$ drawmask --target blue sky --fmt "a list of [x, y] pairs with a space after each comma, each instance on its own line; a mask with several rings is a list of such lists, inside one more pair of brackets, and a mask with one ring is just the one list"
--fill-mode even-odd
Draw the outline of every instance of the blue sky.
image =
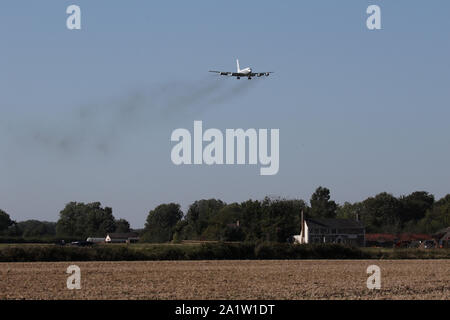
[[[336, 202], [359, 201], [383, 191], [400, 195], [423, 189], [441, 197], [450, 191], [449, 85], [450, 81], [450, 3], [446, 1], [204, 1], [39, 1], [5, 0], [0, 3], [0, 148], [0, 206], [16, 220], [37, 219], [57, 221], [59, 211], [70, 201], [97, 202], [113, 207], [114, 216], [128, 219], [134, 227], [142, 227], [148, 212], [161, 202], [179, 202], [184, 210], [194, 200], [214, 197], [229, 202], [262, 198], [266, 195], [308, 199], [317, 186], [329, 187]], [[259, 176], [259, 166], [174, 166], [170, 159], [170, 133], [177, 128], [192, 129], [194, 120], [202, 120], [204, 128], [280, 128], [280, 172], [274, 176]], [[252, 81], [218, 77], [206, 71], [213, 69], [234, 71], [236, 58], [240, 59], [242, 67], [250, 65], [256, 71], [276, 71], [272, 77]], [[366, 9], [369, 4], [381, 5], [383, 30], [370, 31], [365, 27]], [[80, 5], [82, 12], [82, 31], [69, 31], [66, 27], [66, 7], [71, 4]]]

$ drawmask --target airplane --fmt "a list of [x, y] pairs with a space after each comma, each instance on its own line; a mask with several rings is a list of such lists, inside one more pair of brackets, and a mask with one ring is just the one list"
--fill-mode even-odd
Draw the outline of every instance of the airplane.
[[219, 73], [220, 75], [229, 76], [233, 76], [237, 78], [238, 79], [240, 79], [240, 77], [247, 77], [250, 81], [254, 76], [260, 77], [266, 75], [264, 76], [269, 76], [269, 75], [274, 72], [269, 72], [253, 73], [251, 68], [249, 67], [242, 69], [240, 69], [239, 61], [237, 58], [236, 62], [237, 66], [237, 72], [233, 72], [215, 71], [210, 71], [208, 72]]

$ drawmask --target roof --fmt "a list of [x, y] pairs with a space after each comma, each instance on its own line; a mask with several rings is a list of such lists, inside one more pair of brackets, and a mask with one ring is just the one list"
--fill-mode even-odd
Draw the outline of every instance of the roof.
[[432, 235], [439, 238], [441, 238], [445, 236], [449, 237], [448, 236], [450, 233], [450, 227], [449, 227], [442, 229], [438, 231], [434, 234]]
[[[433, 236], [438, 236], [436, 237], [442, 240], [449, 240], [450, 238], [450, 230], [448, 231], [447, 232], [442, 234], [442, 233], [436, 235], [436, 234]], [[449, 229], [450, 229], [450, 228], [446, 228]]]
[[431, 240], [433, 239], [430, 235], [426, 234], [416, 234], [408, 233], [398, 234], [398, 240], [403, 241], [416, 241], [427, 240]]
[[125, 239], [134, 238], [138, 238], [138, 234], [133, 232], [129, 233], [109, 233], [108, 236], [112, 239]]
[[397, 238], [397, 236], [393, 234], [386, 234], [379, 233], [375, 234], [367, 234], [365, 235], [366, 241], [373, 241], [384, 242], [388, 242], [395, 241]]
[[239, 226], [235, 223], [230, 223], [226, 225], [227, 227], [232, 228], [239, 228]]
[[389, 242], [404, 241], [413, 241], [432, 240], [432, 236], [425, 234], [414, 234], [410, 233], [394, 234], [385, 234], [379, 233], [377, 234], [367, 234], [365, 235], [366, 239], [366, 241]]
[[349, 229], [356, 228], [364, 228], [363, 222], [350, 219], [312, 219], [308, 218], [304, 220], [308, 225], [309, 227], [322, 228], [331, 228], [336, 229], [351, 228]]

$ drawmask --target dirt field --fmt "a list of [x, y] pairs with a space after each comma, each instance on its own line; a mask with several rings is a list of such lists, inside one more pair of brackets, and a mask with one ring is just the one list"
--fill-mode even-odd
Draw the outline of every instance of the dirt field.
[[[450, 299], [450, 260], [384, 260], [350, 261], [332, 260], [278, 261], [172, 261], [150, 262], [96, 262], [62, 263], [0, 263], [0, 299], [446, 299]], [[73, 263], [81, 267], [81, 290], [68, 290], [66, 286], [67, 277], [66, 268]], [[374, 263], [381, 268], [381, 290], [369, 290], [366, 286], [367, 277], [366, 268]]]

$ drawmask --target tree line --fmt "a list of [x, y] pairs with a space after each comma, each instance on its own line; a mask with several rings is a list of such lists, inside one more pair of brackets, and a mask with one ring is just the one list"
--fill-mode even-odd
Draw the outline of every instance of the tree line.
[[33, 220], [29, 220], [18, 222], [13, 221], [7, 213], [0, 209], [0, 234], [7, 237], [30, 238], [36, 239], [43, 238], [61, 238], [68, 237], [73, 238], [104, 237], [107, 233], [116, 232], [123, 233], [130, 232], [130, 225], [128, 221], [124, 219], [115, 219], [112, 213], [112, 208], [108, 207], [102, 207], [100, 202], [86, 203], [69, 202], [59, 214], [59, 220], [55, 222]]
[[[384, 192], [368, 198], [360, 202], [339, 204], [332, 200], [328, 188], [318, 187], [312, 195], [308, 205], [304, 200], [298, 199], [271, 198], [267, 197], [262, 200], [249, 200], [239, 203], [226, 203], [218, 199], [206, 199], [196, 201], [190, 205], [186, 213], [182, 212], [180, 205], [176, 203], [161, 204], [149, 212], [146, 221], [145, 227], [141, 232], [141, 241], [158, 243], [171, 241], [192, 240], [249, 241], [285, 242], [291, 236], [300, 232], [300, 211], [303, 210], [306, 217], [319, 219], [326, 218], [359, 219], [365, 224], [367, 233], [391, 233], [408, 232], [429, 234], [450, 225], [450, 194], [437, 201], [432, 194], [425, 191], [417, 191], [407, 195], [396, 197], [391, 194]], [[60, 213], [58, 222], [50, 222], [31, 220], [20, 222], [13, 221], [7, 213], [0, 209], [0, 233], [4, 236], [28, 238], [33, 237], [76, 237], [83, 238], [95, 236], [102, 237], [111, 232], [130, 232], [130, 224], [124, 219], [117, 219], [113, 216], [111, 207], [102, 207], [99, 202], [85, 204], [70, 201]]]

